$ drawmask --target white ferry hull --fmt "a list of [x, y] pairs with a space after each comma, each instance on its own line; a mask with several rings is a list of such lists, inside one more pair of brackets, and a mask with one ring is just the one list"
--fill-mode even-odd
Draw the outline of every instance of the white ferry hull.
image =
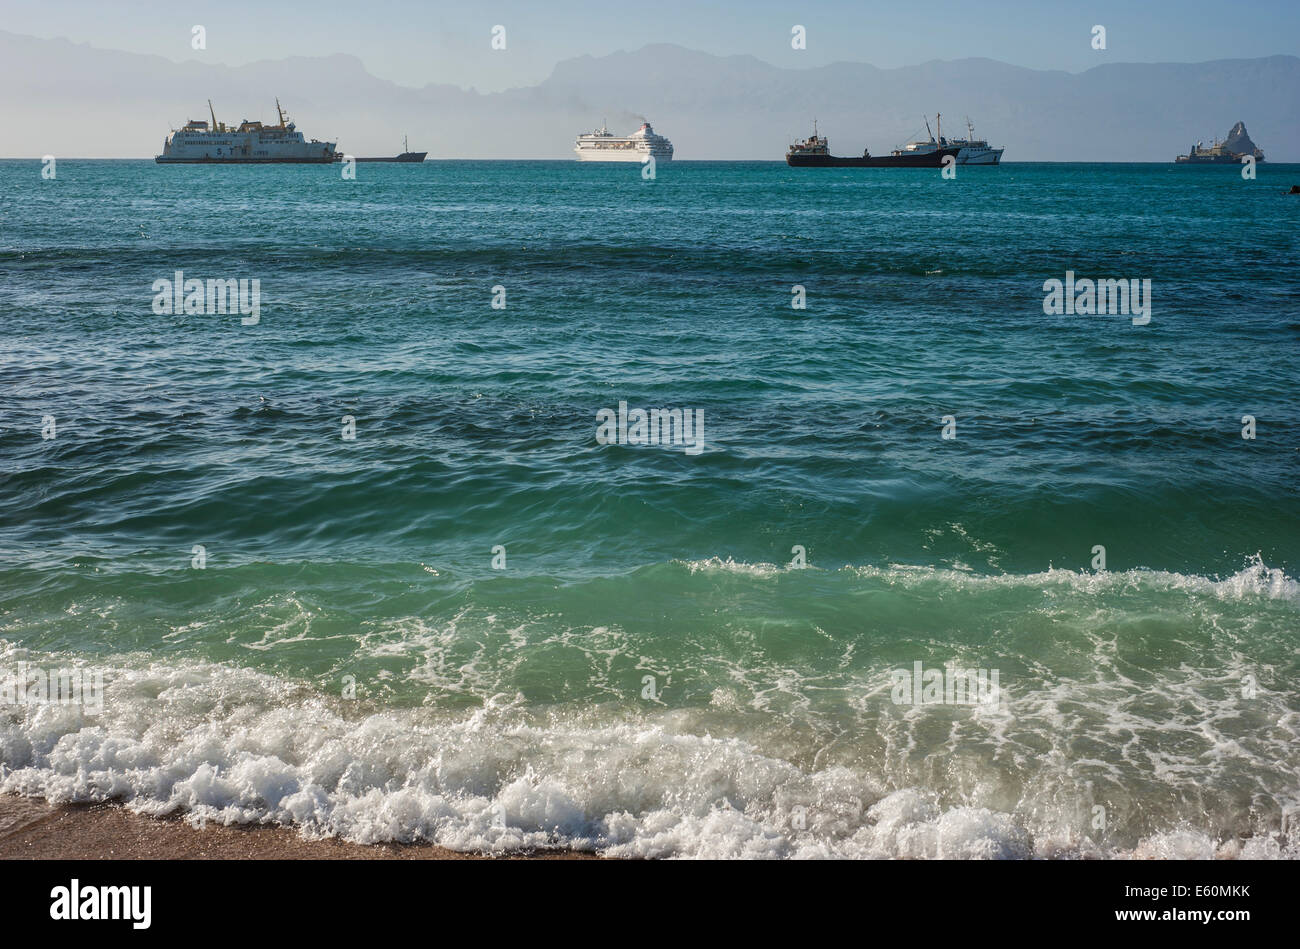
[[584, 149], [579, 147], [574, 149], [579, 161], [598, 162], [634, 162], [643, 163], [647, 157], [653, 154], [657, 162], [667, 162], [672, 160], [672, 150], [612, 150]]
[[219, 138], [218, 142], [178, 141], [174, 135], [165, 143], [163, 153], [156, 156], [156, 163], [196, 164], [201, 163], [242, 164], [301, 163], [329, 163], [341, 160], [334, 143], [323, 142], [259, 141], [253, 136], [200, 136], [190, 132], [190, 139], [205, 137]]
[[[998, 165], [1005, 149], [982, 146], [961, 146], [955, 158], [955, 164], [960, 165]], [[937, 144], [928, 143], [914, 143], [906, 147], [900, 154], [931, 154], [937, 150]], [[949, 145], [955, 144], [949, 141]]]
[[312, 164], [334, 163], [342, 160], [340, 156], [336, 155], [332, 157], [282, 157], [260, 158], [216, 157], [198, 157], [194, 158], [157, 155], [154, 160], [159, 164], [299, 164], [307, 163]]
[[1004, 148], [971, 148], [963, 147], [956, 157], [957, 165], [998, 165]]

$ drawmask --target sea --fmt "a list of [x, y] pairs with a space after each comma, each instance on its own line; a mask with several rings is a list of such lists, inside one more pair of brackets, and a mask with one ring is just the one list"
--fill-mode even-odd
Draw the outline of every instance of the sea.
[[289, 824], [304, 836], [426, 843], [489, 854], [556, 848], [649, 858], [1296, 858], [1300, 853], [1300, 212], [1300, 165], [1201, 167], [1149, 164], [1027, 164], [939, 169], [792, 169], [779, 162], [576, 163], [503, 161], [341, 166], [177, 166], [74, 159], [0, 162], [0, 792], [66, 802], [116, 801], [139, 813], [223, 824]]

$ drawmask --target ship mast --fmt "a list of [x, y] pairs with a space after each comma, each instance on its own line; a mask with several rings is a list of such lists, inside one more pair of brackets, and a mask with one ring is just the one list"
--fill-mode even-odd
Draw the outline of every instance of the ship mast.
[[943, 147], [943, 141], [941, 131], [941, 114], [937, 113], [936, 116], [936, 123], [938, 134], [938, 147]]
[[285, 124], [285, 118], [281, 107], [277, 96], [276, 99], [277, 110], [279, 117], [279, 123], [282, 128]]
[[210, 108], [210, 114], [212, 122], [212, 130], [215, 132], [217, 129], [217, 123], [215, 117], [215, 113], [210, 99], [208, 99], [208, 103]]

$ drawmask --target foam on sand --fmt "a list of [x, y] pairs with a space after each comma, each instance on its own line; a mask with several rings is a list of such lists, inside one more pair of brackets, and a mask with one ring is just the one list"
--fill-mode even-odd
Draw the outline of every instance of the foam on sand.
[[0, 789], [60, 802], [117, 800], [142, 815], [183, 815], [193, 822], [291, 825], [308, 837], [338, 836], [357, 843], [431, 841], [457, 850], [495, 852], [561, 846], [620, 856], [790, 858], [843, 857], [1011, 858], [1100, 856], [1296, 857], [1296, 843], [1265, 827], [1243, 841], [1217, 841], [1214, 828], [1170, 825], [1125, 844], [1123, 833], [1089, 833], [1084, 809], [1041, 774], [1004, 808], [989, 806], [999, 795], [959, 786], [970, 781], [997, 782], [990, 764], [953, 757], [948, 786], [894, 786], [885, 770], [831, 763], [808, 769], [760, 749], [761, 735], [718, 737], [709, 734], [714, 710], [552, 710], [527, 715], [506, 695], [469, 714], [448, 715], [421, 708], [362, 711], [264, 673], [218, 665], [122, 664], [108, 671], [105, 709], [93, 718], [77, 707], [46, 705], [4, 709], [0, 721]]

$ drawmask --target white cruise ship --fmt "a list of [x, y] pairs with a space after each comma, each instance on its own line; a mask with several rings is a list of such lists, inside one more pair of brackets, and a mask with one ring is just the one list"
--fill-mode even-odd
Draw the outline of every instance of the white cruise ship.
[[638, 130], [626, 137], [615, 137], [604, 125], [596, 131], [578, 136], [575, 148], [578, 160], [608, 162], [618, 161], [642, 162], [652, 154], [657, 162], [671, 161], [673, 154], [673, 145], [668, 139], [654, 132], [649, 122], [642, 124]]
[[[986, 140], [975, 138], [972, 123], [967, 119], [968, 138], [948, 139], [940, 135], [937, 142], [932, 132], [928, 141], [915, 141], [893, 152], [894, 154], [929, 153], [940, 147], [956, 147], [960, 149], [956, 157], [956, 165], [997, 165], [1006, 147], [991, 147]], [[929, 133], [928, 119], [925, 125]]]
[[264, 125], [260, 122], [242, 121], [237, 128], [218, 123], [209, 99], [211, 122], [190, 119], [181, 129], [173, 130], [165, 139], [163, 153], [156, 156], [156, 163], [328, 163], [340, 160], [335, 142], [307, 141], [292, 121], [288, 120], [276, 99], [279, 125]]

